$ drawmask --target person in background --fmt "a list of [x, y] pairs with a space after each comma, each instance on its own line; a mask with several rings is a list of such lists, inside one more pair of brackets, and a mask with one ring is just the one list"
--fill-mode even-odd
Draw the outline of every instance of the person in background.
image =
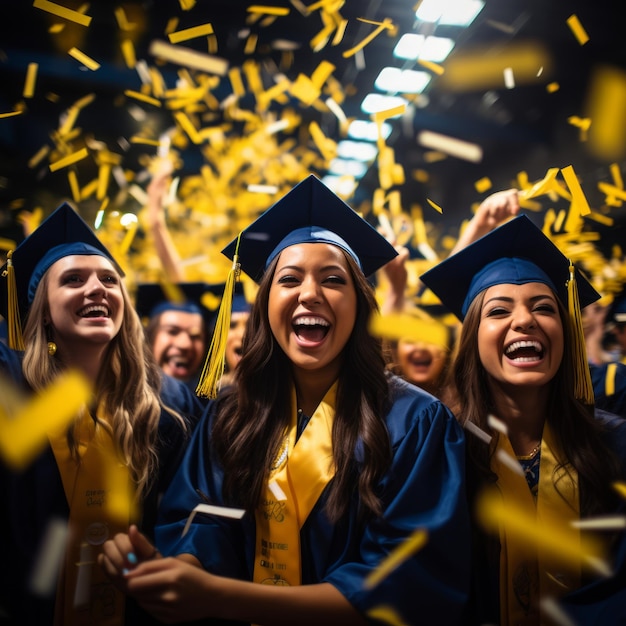
[[135, 297], [135, 308], [144, 322], [146, 338], [158, 365], [166, 374], [184, 382], [195, 392], [203, 361], [207, 351], [212, 328], [212, 320], [219, 303], [219, 298], [223, 289], [223, 284], [213, 285], [199, 283], [180, 283], [169, 286], [174, 291], [169, 298], [165, 287], [158, 283], [142, 283], [137, 286]]
[[[237, 253], [243, 272], [260, 282], [244, 340], [243, 354], [233, 380], [207, 408], [180, 469], [162, 501], [156, 545], [165, 558], [154, 557], [154, 545], [134, 528], [105, 543], [101, 566], [124, 590], [163, 621], [215, 618], [260, 624], [364, 624], [389, 614], [402, 623], [456, 624], [464, 614], [469, 578], [469, 525], [464, 479], [464, 440], [462, 430], [448, 409], [436, 398], [386, 372], [380, 342], [368, 333], [368, 319], [378, 309], [372, 285], [366, 279], [397, 254], [391, 244], [313, 175], [302, 181], [247, 228], [223, 251], [230, 259]], [[243, 513], [241, 520], [213, 514], [188, 517], [197, 505], [208, 503], [216, 507], [238, 507]], [[390, 558], [398, 563], [385, 571]]]
[[[445, 381], [452, 358], [458, 327], [458, 323], [436, 299], [425, 297], [423, 284], [419, 289], [420, 293], [408, 298], [407, 291], [409, 250], [405, 247], [398, 247], [398, 256], [383, 267], [387, 287], [382, 299], [381, 311], [383, 315], [395, 313], [403, 313], [413, 318], [407, 326], [413, 329], [413, 336], [405, 336], [388, 342], [389, 366], [392, 371], [414, 384], [439, 397], [443, 394]], [[465, 247], [507, 220], [517, 215], [520, 210], [518, 189], [508, 189], [491, 194], [480, 203], [471, 219], [464, 227], [451, 254]]]
[[[0, 271], [0, 312], [8, 322], [9, 345], [0, 344], [0, 372], [5, 385], [10, 380], [13, 388], [40, 395], [70, 371], [78, 372], [91, 396], [67, 427], [50, 427], [39, 448], [19, 466], [4, 454], [0, 460], [0, 495], [5, 504], [0, 515], [0, 549], [5, 565], [0, 576], [0, 606], [6, 615], [5, 624], [27, 626], [90, 624], [149, 624], [153, 620], [135, 602], [118, 591], [95, 564], [104, 540], [134, 522], [152, 538], [158, 501], [173, 476], [201, 407], [183, 384], [161, 373], [145, 345], [143, 330], [125, 287], [121, 268], [72, 206], [63, 203], [11, 252], [9, 261]], [[24, 422], [22, 437], [41, 426]]]
[[615, 339], [617, 345], [618, 357], [619, 361], [626, 364], [626, 287], [622, 291], [615, 296], [607, 312], [606, 318], [606, 324], [610, 333]]
[[[573, 621], [578, 624], [622, 623], [626, 615], [626, 542], [624, 532], [608, 526], [606, 531], [578, 530], [580, 523], [597, 516], [624, 515], [626, 502], [614, 487], [626, 478], [626, 422], [618, 416], [595, 409], [579, 309], [600, 298], [598, 293], [540, 229], [522, 214], [432, 268], [420, 278], [462, 322], [458, 350], [451, 370], [448, 403], [467, 432], [474, 434], [468, 438], [468, 482], [474, 518], [472, 611], [469, 624], [514, 624], [537, 625], [551, 622], [558, 609], [576, 617], [595, 612], [607, 621]], [[600, 576], [590, 565], [604, 558], [609, 559]], [[493, 510], [508, 511], [513, 519], [495, 515]], [[584, 549], [592, 540], [600, 547]], [[565, 551], [556, 549], [560, 542], [568, 545]], [[615, 574], [605, 579], [607, 568]], [[547, 540], [535, 542], [539, 534]]]

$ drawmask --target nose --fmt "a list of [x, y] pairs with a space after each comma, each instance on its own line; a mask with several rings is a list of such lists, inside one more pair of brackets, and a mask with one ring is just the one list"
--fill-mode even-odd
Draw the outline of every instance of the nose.
[[299, 302], [309, 305], [314, 304], [319, 304], [322, 298], [320, 286], [319, 282], [313, 277], [309, 276], [304, 279], [300, 287]]
[[179, 332], [176, 336], [174, 342], [178, 348], [183, 349], [190, 349], [193, 344], [191, 337], [188, 333], [184, 332]]
[[530, 310], [525, 306], [520, 306], [515, 308], [512, 318], [512, 323], [511, 325], [514, 330], [521, 330], [535, 327], [535, 320], [531, 310]]
[[100, 280], [97, 275], [91, 274], [88, 278], [85, 285], [85, 290], [87, 295], [92, 296], [104, 293], [105, 288]]

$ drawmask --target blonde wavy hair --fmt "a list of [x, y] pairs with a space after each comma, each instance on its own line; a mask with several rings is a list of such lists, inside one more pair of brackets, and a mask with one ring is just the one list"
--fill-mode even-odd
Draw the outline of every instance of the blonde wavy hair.
[[[127, 465], [136, 484], [138, 497], [150, 489], [158, 467], [156, 445], [162, 408], [170, 413], [185, 429], [185, 421], [177, 412], [163, 405], [160, 398], [161, 382], [161, 372], [145, 343], [143, 327], [130, 299], [127, 289], [120, 279], [120, 284], [124, 305], [123, 320], [119, 333], [111, 341], [105, 354], [95, 388], [92, 406], [101, 408], [107, 416], [107, 421], [96, 418], [96, 422], [111, 433], [123, 461]], [[61, 360], [48, 354], [48, 342], [55, 338], [49, 334], [54, 330], [43, 322], [49, 317], [48, 290], [49, 276], [47, 271], [39, 283], [24, 326], [24, 344], [23, 373], [30, 386], [36, 391], [40, 391], [54, 381], [65, 368]], [[74, 459], [78, 460], [78, 445], [76, 437], [76, 429], [83, 411], [68, 430], [68, 447]]]

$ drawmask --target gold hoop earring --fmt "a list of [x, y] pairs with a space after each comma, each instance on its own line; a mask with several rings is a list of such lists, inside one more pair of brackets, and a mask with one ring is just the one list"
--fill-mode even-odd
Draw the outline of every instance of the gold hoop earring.
[[57, 350], [57, 346], [54, 342], [50, 341], [49, 343], [48, 341], [48, 353], [50, 356], [54, 356]]

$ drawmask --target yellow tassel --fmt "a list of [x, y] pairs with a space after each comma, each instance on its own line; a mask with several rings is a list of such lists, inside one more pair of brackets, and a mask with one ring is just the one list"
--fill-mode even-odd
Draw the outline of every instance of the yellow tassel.
[[568, 297], [568, 305], [570, 320], [569, 329], [573, 355], [575, 382], [575, 397], [586, 405], [593, 405], [595, 401], [592, 381], [588, 364], [577, 285], [575, 278], [575, 268], [570, 260], [569, 271], [570, 276], [567, 283]]
[[8, 343], [9, 347], [15, 350], [23, 351], [25, 347], [23, 339], [18, 301], [14, 268], [12, 260], [12, 255], [13, 251], [9, 251], [7, 255], [7, 269], [4, 271], [7, 278], [7, 309]]
[[227, 277], [223, 296], [217, 318], [211, 342], [199, 381], [196, 390], [197, 396], [212, 399], [216, 397], [220, 388], [220, 382], [225, 370], [225, 359], [226, 343], [229, 330], [235, 286], [240, 274], [240, 266], [238, 253], [241, 233], [238, 238], [232, 265]]

